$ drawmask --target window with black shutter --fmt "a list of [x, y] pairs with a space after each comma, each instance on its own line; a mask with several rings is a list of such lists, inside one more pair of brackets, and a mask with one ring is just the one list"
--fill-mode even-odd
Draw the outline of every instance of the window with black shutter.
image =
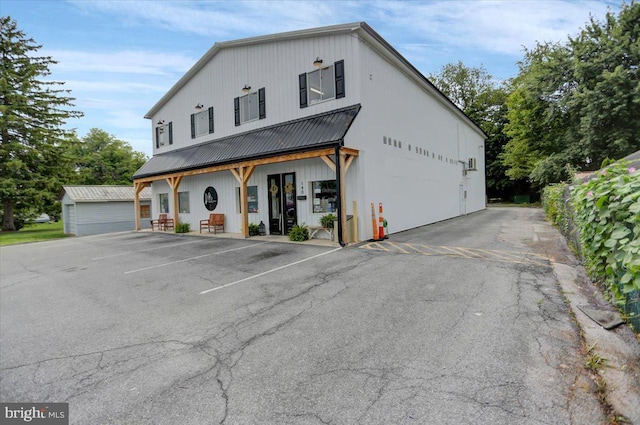
[[260, 88], [258, 92], [259, 118], [259, 119], [263, 119], [266, 118], [266, 114], [265, 93], [265, 88]]
[[193, 140], [196, 136], [196, 114], [191, 114], [191, 137]]
[[213, 133], [214, 133], [214, 109], [213, 107], [209, 107], [208, 109], [209, 127], [208, 129], [210, 134]]
[[332, 99], [336, 99], [345, 97], [344, 67], [344, 61], [340, 60], [329, 66], [319, 68], [313, 71], [299, 75], [299, 93], [300, 109], [316, 103]]
[[241, 98], [237, 97], [235, 98], [234, 99], [234, 112], [235, 122], [235, 126], [239, 126], [240, 124], [240, 99]]
[[173, 122], [169, 122], [168, 127], [168, 133], [169, 145], [173, 144], [172, 124], [172, 123]]
[[245, 122], [266, 118], [265, 88], [262, 88], [257, 91], [252, 92], [240, 97], [234, 98], [235, 125], [238, 126]]
[[336, 99], [345, 97], [345, 93], [344, 70], [344, 59], [339, 61], [335, 62], [334, 66], [335, 68], [335, 97]]
[[299, 94], [300, 108], [304, 108], [308, 106], [307, 87], [307, 73], [303, 73], [299, 75]]

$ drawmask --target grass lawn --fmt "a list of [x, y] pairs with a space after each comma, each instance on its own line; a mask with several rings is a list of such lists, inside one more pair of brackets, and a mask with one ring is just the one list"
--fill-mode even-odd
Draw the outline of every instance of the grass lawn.
[[8, 232], [0, 231], [0, 246], [10, 245], [54, 239], [62, 238], [66, 237], [63, 230], [63, 225], [62, 221], [52, 223], [37, 223], [30, 225], [28, 225], [16, 232]]

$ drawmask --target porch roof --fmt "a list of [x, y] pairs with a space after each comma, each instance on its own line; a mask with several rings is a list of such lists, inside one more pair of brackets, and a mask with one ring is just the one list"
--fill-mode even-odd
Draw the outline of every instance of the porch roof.
[[155, 155], [134, 174], [134, 180], [152, 176], [227, 164], [285, 154], [315, 150], [340, 145], [343, 141], [345, 135], [360, 109], [360, 104], [323, 113], [210, 141], [205, 143]]

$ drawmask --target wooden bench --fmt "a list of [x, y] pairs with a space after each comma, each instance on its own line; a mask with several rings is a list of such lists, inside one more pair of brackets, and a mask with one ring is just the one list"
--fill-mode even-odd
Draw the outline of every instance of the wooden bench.
[[333, 229], [331, 228], [327, 228], [320, 226], [307, 226], [310, 232], [309, 239], [313, 239], [319, 231], [323, 231], [327, 233], [329, 236], [330, 240], [333, 240]]
[[207, 228], [210, 233], [212, 227], [215, 235], [217, 232], [218, 228], [221, 228], [222, 232], [225, 233], [224, 224], [224, 214], [210, 214], [209, 218], [205, 220], [200, 220], [200, 234], [203, 228]]
[[172, 218], [168, 218], [168, 214], [160, 214], [158, 219], [152, 220], [150, 220], [151, 224], [152, 232], [154, 229], [154, 227], [157, 227], [159, 231], [160, 230], [168, 230], [169, 228], [174, 229], [174, 221]]

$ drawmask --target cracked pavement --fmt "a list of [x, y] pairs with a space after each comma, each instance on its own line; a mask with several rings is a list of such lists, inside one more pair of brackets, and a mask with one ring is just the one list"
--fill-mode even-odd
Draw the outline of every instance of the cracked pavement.
[[[595, 424], [607, 422], [582, 365], [581, 342], [550, 265], [379, 251], [349, 247], [266, 275], [261, 273], [332, 250], [326, 247], [271, 242], [254, 247], [255, 241], [143, 233], [125, 233], [0, 248], [0, 399], [9, 402], [69, 402], [71, 424], [411, 424]], [[534, 234], [542, 219], [539, 211], [526, 209], [493, 209], [390, 236], [392, 242], [538, 253]], [[253, 276], [257, 277], [205, 294], [200, 292]]]

